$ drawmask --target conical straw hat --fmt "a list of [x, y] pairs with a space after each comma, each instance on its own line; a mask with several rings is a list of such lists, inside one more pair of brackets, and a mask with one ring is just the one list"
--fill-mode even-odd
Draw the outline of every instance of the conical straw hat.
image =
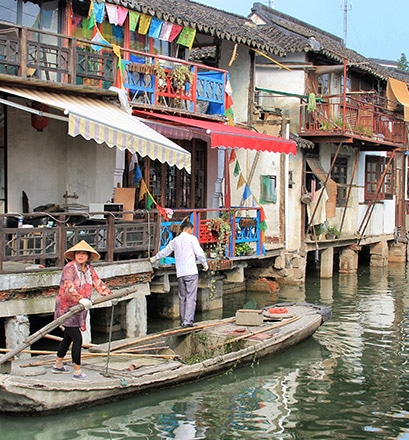
[[75, 252], [80, 251], [91, 252], [90, 261], [95, 261], [99, 259], [100, 259], [100, 254], [95, 250], [84, 240], [81, 241], [66, 251], [64, 255], [66, 259], [72, 260], [74, 259], [75, 253]]

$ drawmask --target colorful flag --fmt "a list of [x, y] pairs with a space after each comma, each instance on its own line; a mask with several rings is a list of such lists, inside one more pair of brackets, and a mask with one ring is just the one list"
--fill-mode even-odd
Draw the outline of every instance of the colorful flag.
[[118, 6], [117, 9], [117, 23], [119, 26], [123, 26], [124, 23], [128, 14], [128, 9], [124, 7], [120, 6]]
[[185, 27], [181, 32], [176, 43], [187, 47], [190, 49], [192, 48], [193, 44], [196, 34], [196, 29], [190, 28]]
[[141, 182], [142, 176], [141, 170], [138, 164], [135, 169], [133, 183], [134, 184], [138, 183], [140, 180]]
[[244, 189], [243, 196], [243, 200], [247, 200], [252, 194], [252, 193], [248, 185], [249, 184], [246, 184]]
[[[97, 26], [95, 26], [94, 31], [93, 37], [92, 37], [91, 41], [95, 43], [100, 43], [105, 44], [110, 47], [110, 43], [106, 40], [104, 38], [100, 32]], [[99, 51], [104, 48], [103, 47], [98, 45], [92, 44], [92, 48], [96, 51]]]
[[148, 36], [152, 38], [159, 38], [160, 32], [162, 27], [163, 21], [157, 18], [153, 17], [152, 17], [148, 33]]
[[129, 27], [132, 32], [136, 30], [136, 28], [140, 15], [140, 13], [135, 11], [129, 11]]
[[117, 14], [117, 5], [106, 4], [106, 9], [108, 17], [108, 20], [110, 24], [116, 25], [118, 24], [117, 19], [118, 15]]
[[153, 204], [155, 204], [155, 202], [151, 194], [148, 191], [148, 195], [146, 203], [146, 208], [147, 210], [151, 210]]
[[232, 89], [230, 81], [230, 75], [228, 74], [225, 90], [225, 111], [224, 113], [228, 121], [228, 125], [233, 126], [234, 124], [234, 114], [232, 106], [233, 106], [232, 93]]
[[105, 3], [99, 3], [96, 1], [93, 2], [93, 7], [95, 15], [95, 19], [97, 23], [103, 23], [105, 16]]
[[229, 164], [233, 163], [236, 159], [236, 154], [234, 149], [232, 149], [230, 153], [229, 162]]
[[234, 176], [237, 176], [235, 177], [239, 176], [239, 175], [241, 171], [241, 170], [238, 160], [236, 160], [236, 162], [234, 170]]
[[139, 201], [141, 201], [148, 192], [148, 189], [144, 180], [145, 179], [142, 179], [140, 184]]
[[173, 24], [168, 22], [164, 22], [162, 25], [161, 31], [159, 37], [159, 39], [166, 41], [170, 41], [169, 40], [173, 26]]
[[168, 41], [172, 43], [179, 34], [183, 28], [182, 26], [175, 24], [173, 24], [169, 37]]
[[238, 189], [242, 187], [246, 182], [242, 174], [240, 172], [239, 180], [238, 180], [236, 189]]
[[156, 203], [156, 207], [161, 215], [165, 218], [166, 221], [169, 221], [168, 215], [166, 211], [166, 210]]
[[152, 17], [152, 16], [144, 14], [141, 14], [139, 22], [138, 33], [142, 35], [146, 35], [149, 29]]
[[89, 19], [88, 25], [88, 29], [93, 29], [96, 23], [95, 15], [94, 10], [93, 2], [90, 2], [90, 5], [88, 15], [88, 21]]

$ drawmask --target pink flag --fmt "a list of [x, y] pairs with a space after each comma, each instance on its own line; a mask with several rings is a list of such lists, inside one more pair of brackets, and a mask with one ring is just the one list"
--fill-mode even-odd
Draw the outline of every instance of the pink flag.
[[110, 24], [117, 25], [117, 6], [115, 5], [108, 4], [106, 3], [105, 5], [107, 14], [108, 16], [108, 20]]
[[183, 28], [182, 26], [175, 24], [173, 24], [168, 41], [171, 42], [175, 41], [174, 40], [179, 34]]
[[169, 41], [170, 36], [173, 26], [173, 24], [168, 22], [164, 22], [162, 26], [161, 33], [160, 31], [159, 39], [166, 41]]
[[117, 23], [119, 26], [123, 26], [123, 25], [128, 13], [128, 9], [124, 8], [126, 7], [118, 6], [117, 9]]

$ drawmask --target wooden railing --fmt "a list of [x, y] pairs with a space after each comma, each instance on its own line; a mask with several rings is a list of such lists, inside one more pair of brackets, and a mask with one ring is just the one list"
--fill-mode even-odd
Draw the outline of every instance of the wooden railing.
[[[46, 81], [98, 87], [106, 90], [117, 83], [117, 73], [118, 60], [110, 46], [99, 43], [101, 50], [94, 50], [95, 44], [90, 41], [32, 28], [29, 28], [0, 21], [0, 73], [26, 78], [32, 77]], [[125, 73], [123, 77], [123, 85], [128, 91], [131, 102], [137, 104], [160, 106], [183, 109], [189, 112], [205, 113], [213, 115], [224, 115], [225, 103], [225, 87], [227, 79], [227, 71], [212, 68], [178, 59], [131, 50], [121, 49]]]
[[[240, 252], [245, 242], [252, 256], [260, 256], [263, 252], [260, 224], [260, 208], [233, 208], [229, 210], [225, 209], [175, 210], [172, 219], [166, 221], [154, 211], [141, 210], [117, 213], [107, 212], [76, 212], [30, 213], [26, 214], [12, 213], [0, 215], [0, 271], [5, 271], [7, 262], [20, 262], [27, 266], [62, 267], [64, 263], [64, 251], [84, 239], [101, 254], [102, 259], [107, 262], [146, 258], [167, 245], [179, 232], [179, 227], [184, 219], [189, 219], [194, 225], [194, 233], [198, 238], [201, 245], [210, 258], [239, 258], [250, 255]], [[219, 241], [219, 232], [210, 228], [213, 218], [221, 219], [230, 225], [231, 232], [226, 243], [222, 246], [223, 255], [213, 256], [212, 252], [216, 249]], [[132, 214], [133, 220], [123, 220], [124, 214]]]
[[313, 111], [309, 111], [306, 106], [301, 106], [300, 131], [301, 135], [325, 134], [327, 135], [350, 134], [354, 136], [369, 139], [375, 142], [386, 142], [405, 145], [407, 144], [407, 135], [406, 124], [403, 119], [403, 115], [399, 118], [392, 112], [387, 110], [388, 106], [386, 100], [377, 95], [371, 94], [366, 95], [352, 96], [345, 98], [341, 95], [328, 97], [323, 97], [317, 102], [316, 107]]

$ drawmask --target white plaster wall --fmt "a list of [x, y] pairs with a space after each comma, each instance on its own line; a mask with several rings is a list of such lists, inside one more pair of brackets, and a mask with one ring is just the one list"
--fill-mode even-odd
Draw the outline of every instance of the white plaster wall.
[[[8, 212], [22, 212], [22, 191], [25, 191], [28, 197], [31, 210], [38, 206], [53, 203], [63, 206], [65, 201], [63, 196], [66, 191], [70, 194], [77, 193], [79, 198], [68, 202], [87, 205], [91, 202], [101, 203], [111, 199], [113, 191], [113, 179], [115, 167], [115, 150], [80, 137], [73, 138], [67, 134], [68, 127], [66, 122], [50, 119], [48, 125], [43, 132], [36, 131], [31, 125], [31, 115], [27, 112], [7, 107], [7, 168]], [[20, 104], [27, 104], [21, 99]]]
[[230, 67], [228, 65], [234, 49], [234, 43], [227, 41], [223, 41], [221, 48], [221, 57], [220, 68], [230, 72], [230, 80], [233, 92], [232, 96], [233, 100], [233, 108], [235, 121], [240, 122], [247, 122], [248, 96], [251, 64], [250, 59], [249, 48], [238, 44], [237, 53], [237, 58]]

